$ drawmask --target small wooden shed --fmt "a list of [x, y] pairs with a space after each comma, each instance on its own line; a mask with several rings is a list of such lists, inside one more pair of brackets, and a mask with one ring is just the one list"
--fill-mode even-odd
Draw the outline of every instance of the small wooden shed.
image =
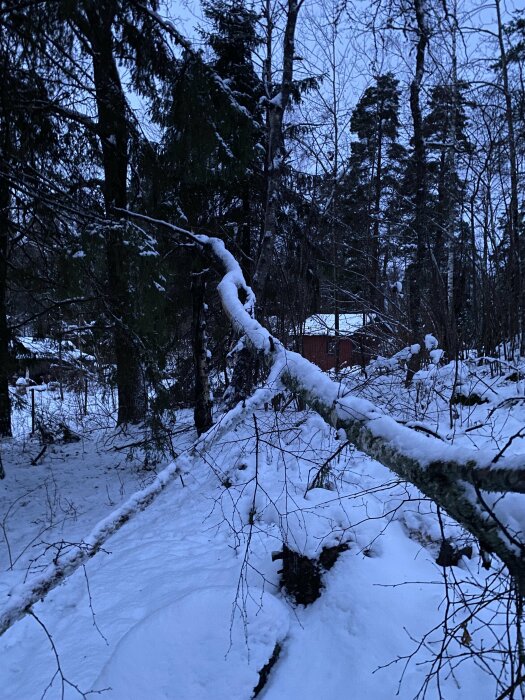
[[313, 362], [325, 371], [336, 368], [337, 348], [339, 352], [339, 368], [346, 367], [357, 364], [366, 364], [370, 358], [363, 353], [363, 347], [364, 328], [374, 319], [369, 315], [358, 313], [347, 313], [339, 314], [338, 333], [336, 335], [336, 319], [335, 314], [323, 314], [319, 313], [309, 317], [305, 320], [301, 337], [302, 351], [305, 358]]

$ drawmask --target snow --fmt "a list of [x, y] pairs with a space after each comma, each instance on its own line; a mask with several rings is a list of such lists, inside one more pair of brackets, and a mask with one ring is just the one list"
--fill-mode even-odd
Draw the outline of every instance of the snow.
[[290, 613], [288, 607], [274, 596], [261, 590], [252, 589], [242, 609], [235, 609], [235, 590], [228, 586], [213, 586], [195, 590], [146, 617], [134, 626], [119, 643], [94, 686], [94, 690], [109, 688], [103, 695], [110, 700], [141, 700], [145, 698], [191, 700], [244, 700], [250, 697], [259, 680], [259, 671], [272, 655], [276, 644], [283, 642], [288, 631]]
[[[335, 336], [335, 314], [316, 314], [307, 318], [304, 323], [304, 335], [324, 335]], [[342, 335], [351, 335], [363, 327], [366, 323], [370, 323], [373, 319], [372, 315], [365, 316], [359, 313], [349, 314], [344, 313], [339, 315], [339, 333]]]
[[430, 350], [429, 355], [433, 364], [437, 365], [442, 360], [444, 353], [445, 352], [441, 349], [435, 348], [437, 349], [434, 349]]
[[424, 342], [425, 346], [428, 351], [434, 350], [438, 348], [439, 344], [438, 340], [431, 334], [427, 334], [424, 339]]
[[[195, 444], [188, 411], [178, 415], [175, 449], [186, 456], [181, 479], [169, 481], [152, 506], [134, 516], [103, 545], [102, 549], [32, 609], [53, 637], [65, 676], [84, 692], [108, 688], [101, 697], [130, 700], [142, 698], [188, 700], [249, 698], [278, 640], [283, 649], [260, 696], [268, 700], [287, 698], [335, 700], [348, 697], [388, 700], [395, 697], [403, 674], [399, 698], [413, 698], [422, 685], [440, 639], [444, 592], [440, 569], [435, 562], [441, 536], [434, 509], [414, 489], [398, 482], [387, 469], [359, 453], [315, 413], [263, 411], [264, 402], [279, 388], [280, 367], [273, 366], [272, 380], [244, 406], [240, 405]], [[136, 491], [152, 489], [167, 473], [144, 472], [140, 452], [129, 462], [123, 452], [106, 448], [136, 441], [138, 435], [114, 435], [108, 426], [76, 445], [53, 445], [35, 468], [29, 462], [39, 445], [27, 436], [4, 442], [2, 455], [7, 474], [0, 500], [13, 557], [21, 557], [0, 578], [2, 610], [15, 593], [40, 577], [63, 543], [94, 542], [94, 535], [137, 500]], [[56, 671], [55, 660], [47, 638], [34, 619], [26, 616], [0, 637], [0, 672], [5, 700], [39, 700]], [[270, 556], [286, 541], [308, 556], [318, 556], [322, 548], [345, 541], [349, 546], [331, 570], [323, 573], [323, 595], [309, 607], [296, 606], [279, 587], [279, 563]], [[447, 700], [494, 700], [496, 681], [465, 660], [452, 677], [442, 674], [441, 687]], [[475, 593], [487, 577], [475, 557], [453, 571], [467, 593]], [[487, 616], [506, 617], [506, 605], [481, 612], [469, 626], [475, 650], [488, 645]], [[367, 418], [383, 415], [366, 398], [338, 396], [341, 405]], [[513, 430], [523, 417], [523, 407], [516, 403], [511, 418], [492, 413], [498, 425]], [[321, 485], [308, 489], [313, 477], [328, 460], [331, 468]], [[338, 399], [333, 382], [323, 375], [319, 388], [330, 399]], [[514, 528], [522, 527], [519, 501], [509, 503]], [[460, 529], [443, 516], [447, 537], [460, 538]], [[56, 677], [45, 698], [61, 698], [60, 680]], [[461, 659], [465, 651], [457, 634], [449, 649]], [[457, 599], [458, 615], [449, 624], [461, 624], [468, 614]], [[65, 700], [80, 697], [72, 687], [65, 686]], [[403, 675], [404, 656], [416, 653]], [[5, 542], [0, 545], [1, 561], [7, 561]], [[431, 683], [429, 697], [437, 697], [435, 683]], [[511, 451], [517, 455], [523, 447], [515, 444]], [[458, 438], [458, 449], [470, 439]], [[488, 414], [487, 405], [473, 409]], [[429, 632], [426, 646], [418, 643]], [[432, 441], [421, 434], [422, 445]]]

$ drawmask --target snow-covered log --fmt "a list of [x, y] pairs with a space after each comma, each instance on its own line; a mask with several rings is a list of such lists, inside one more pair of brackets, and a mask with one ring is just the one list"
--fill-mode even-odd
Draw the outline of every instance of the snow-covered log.
[[12, 589], [8, 595], [9, 603], [0, 610], [0, 636], [19, 620], [31, 611], [32, 606], [43, 598], [101, 550], [109, 538], [136, 515], [147, 508], [175, 479], [190, 470], [190, 461], [207, 450], [209, 445], [218, 440], [266, 403], [281, 389], [280, 378], [283, 369], [276, 364], [267, 379], [266, 386], [257, 389], [252, 396], [241, 405], [236, 406], [225, 414], [184, 453], [160, 472], [152, 483], [145, 488], [132, 494], [123, 504], [98, 523], [89, 535], [73, 549], [61, 555], [40, 574], [30, 578], [24, 583]]
[[[278, 366], [283, 384], [299, 394], [309, 406], [320, 414], [333, 426], [347, 431], [352, 442], [364, 452], [397, 472], [395, 462], [402, 460], [399, 475], [411, 482], [418, 472], [424, 472], [423, 480], [437, 481], [441, 479], [467, 482], [475, 489], [501, 493], [508, 492], [525, 493], [525, 465], [502, 461], [492, 467], [490, 457], [482, 458], [479, 453], [450, 445], [405, 426], [384, 414], [369, 401], [351, 396], [340, 397], [341, 387], [318, 368], [299, 354], [288, 350], [252, 317], [253, 295], [243, 278], [240, 266], [220, 240], [199, 235], [200, 242], [210, 247], [215, 256], [225, 268], [225, 274], [218, 287], [224, 310], [236, 328], [245, 335], [247, 341], [256, 351], [265, 353], [269, 364]], [[242, 289], [248, 298], [244, 304], [240, 302], [239, 293]], [[434, 499], [435, 494], [425, 494]]]
[[42, 599], [52, 590], [99, 552], [107, 540], [135, 515], [145, 509], [184, 469], [187, 456], [181, 456], [162, 471], [151, 484], [142, 490], [135, 493], [121, 506], [97, 524], [93, 530], [81, 543], [66, 554], [60, 556], [39, 575], [12, 589], [9, 594], [9, 603], [0, 612], [0, 636], [16, 622], [24, 617], [35, 603]]
[[350, 441], [363, 452], [382, 463], [403, 479], [415, 485], [477, 539], [485, 551], [495, 553], [507, 566], [521, 592], [525, 595], [525, 546], [506, 525], [500, 507], [496, 515], [482, 493], [525, 493], [525, 465], [504, 457], [494, 464], [489, 457], [480, 457], [479, 453], [456, 447], [402, 425], [382, 412], [370, 402], [353, 396], [341, 396], [341, 386], [330, 379], [316, 366], [297, 353], [289, 351], [254, 318], [255, 299], [253, 292], [246, 282], [239, 264], [220, 239], [192, 233], [166, 222], [130, 212], [124, 212], [132, 217], [171, 229], [200, 245], [222, 267], [223, 275], [218, 288], [223, 308], [233, 325], [255, 352], [265, 354], [274, 382], [280, 381], [297, 394], [332, 426], [345, 431]]
[[254, 318], [254, 295], [244, 278], [239, 264], [220, 239], [190, 233], [166, 223], [148, 219], [190, 237], [204, 248], [222, 267], [223, 273], [218, 289], [224, 310], [234, 326], [245, 338], [248, 345], [266, 357], [274, 382], [279, 380], [298, 395], [336, 429], [343, 429], [352, 443], [361, 451], [385, 465], [400, 477], [416, 486], [476, 538], [485, 551], [495, 553], [507, 566], [521, 591], [525, 594], [525, 568], [524, 545], [506, 525], [500, 508], [496, 514], [482, 493], [525, 493], [525, 465], [504, 458], [493, 464], [490, 457], [482, 457], [479, 453], [456, 447], [402, 425], [382, 412], [370, 402], [353, 396], [341, 397], [341, 386], [330, 379], [317, 367], [297, 353], [289, 351]]

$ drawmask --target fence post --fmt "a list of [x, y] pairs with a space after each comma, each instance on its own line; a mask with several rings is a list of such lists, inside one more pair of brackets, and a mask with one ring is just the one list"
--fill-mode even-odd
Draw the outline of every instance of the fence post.
[[31, 391], [31, 434], [33, 435], [35, 431], [35, 412], [36, 414], [35, 407], [35, 393], [34, 386]]

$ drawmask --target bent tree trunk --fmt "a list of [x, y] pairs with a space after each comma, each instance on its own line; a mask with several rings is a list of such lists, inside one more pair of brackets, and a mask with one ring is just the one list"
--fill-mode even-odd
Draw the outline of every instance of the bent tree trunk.
[[495, 553], [507, 567], [521, 596], [525, 596], [525, 544], [506, 527], [483, 494], [492, 493], [525, 493], [525, 469], [516, 467], [512, 462], [506, 465], [504, 460], [496, 465], [485, 460], [476, 452], [470, 453], [419, 433], [398, 423], [384, 414], [368, 401], [350, 396], [340, 398], [340, 385], [330, 380], [320, 369], [298, 354], [289, 351], [249, 314], [239, 297], [251, 296], [252, 292], [243, 279], [241, 269], [234, 257], [226, 250], [222, 241], [204, 236], [193, 236], [193, 240], [208, 248], [225, 269], [225, 275], [219, 286], [219, 291], [225, 311], [236, 328], [243, 331], [254, 352], [265, 356], [272, 369], [274, 384], [277, 367], [281, 382], [299, 396], [334, 428], [344, 430], [349, 440], [361, 451], [382, 463], [403, 479], [411, 483], [475, 537], [485, 551]]
[[487, 494], [525, 493], [525, 467], [503, 457], [497, 464], [478, 452], [465, 450], [421, 434], [384, 414], [369, 401], [351, 396], [341, 397], [340, 384], [332, 381], [317, 367], [297, 353], [289, 351], [252, 317], [253, 293], [244, 280], [240, 266], [221, 240], [191, 233], [165, 222], [132, 213], [137, 218], [162, 225], [202, 246], [223, 267], [224, 275], [218, 287], [223, 307], [236, 330], [242, 332], [254, 353], [264, 356], [271, 369], [271, 385], [276, 390], [283, 384], [293, 391], [335, 428], [344, 430], [349, 440], [360, 450], [383, 464], [403, 479], [413, 484], [476, 538], [484, 550], [496, 554], [507, 567], [515, 582], [518, 593], [525, 597], [525, 540], [502, 522], [501, 515], [495, 511]]
[[104, 201], [108, 223], [105, 230], [108, 283], [108, 305], [114, 326], [114, 347], [116, 363], [116, 379], [118, 395], [118, 424], [137, 423], [145, 417], [147, 406], [145, 383], [140, 355], [140, 345], [135, 330], [135, 313], [132, 294], [130, 288], [129, 255], [125, 241], [127, 228], [125, 222], [114, 220], [114, 209], [126, 207], [127, 197], [128, 141], [128, 127], [126, 113], [126, 101], [113, 51], [113, 24], [115, 12], [115, 2], [88, 3], [86, 11], [87, 25], [82, 25], [93, 50], [93, 69], [98, 117], [98, 125], [103, 157], [104, 179]]

